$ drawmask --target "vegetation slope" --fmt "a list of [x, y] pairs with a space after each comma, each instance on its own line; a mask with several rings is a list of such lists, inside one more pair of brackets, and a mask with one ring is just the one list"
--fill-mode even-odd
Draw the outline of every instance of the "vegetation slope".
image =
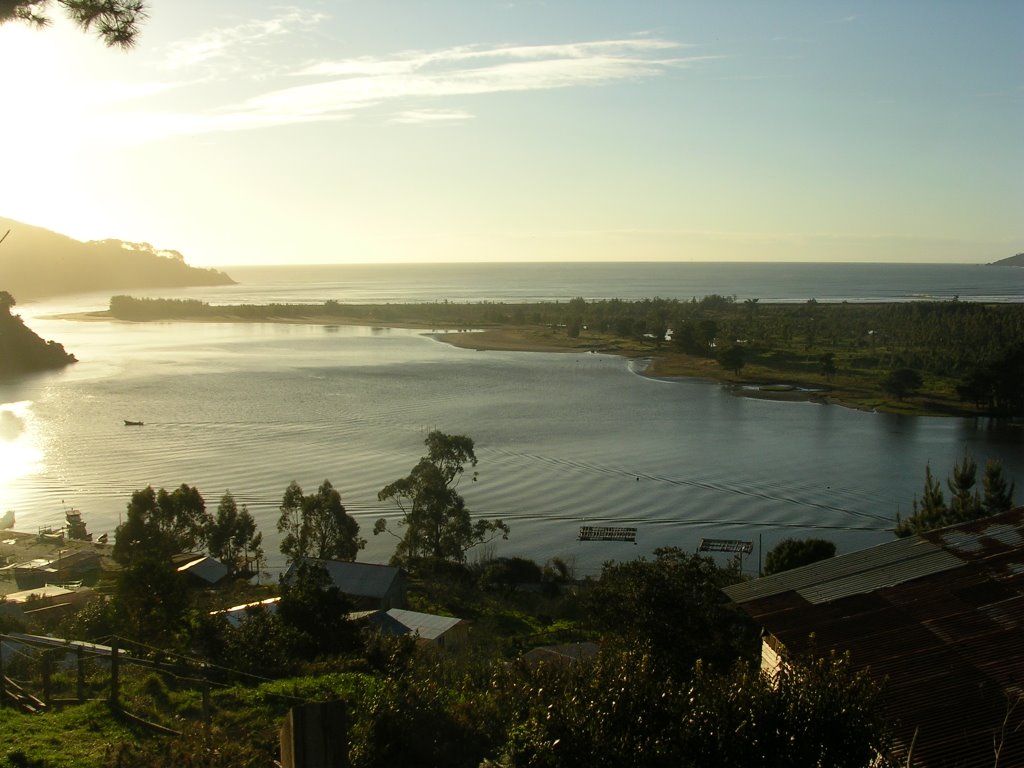
[[11, 309], [14, 305], [14, 298], [5, 291], [0, 291], [0, 376], [5, 376], [59, 368], [76, 362], [74, 355], [67, 353], [62, 345], [53, 341], [45, 341], [25, 325], [20, 317], [11, 313]]
[[65, 294], [134, 288], [157, 288], [232, 284], [230, 276], [215, 270], [190, 267], [178, 251], [157, 249], [147, 243], [134, 243], [111, 239], [99, 241], [82, 242], [48, 230], [0, 217], [0, 237], [7, 235], [0, 253], [0, 287], [24, 301]]

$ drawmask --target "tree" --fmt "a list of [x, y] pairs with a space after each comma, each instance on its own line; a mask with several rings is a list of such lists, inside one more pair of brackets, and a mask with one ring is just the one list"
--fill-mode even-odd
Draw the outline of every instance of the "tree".
[[785, 663], [774, 677], [759, 671], [754, 665], [740, 664], [722, 673], [699, 664], [682, 680], [668, 676], [643, 648], [605, 648], [594, 659], [559, 668], [544, 665], [527, 669], [512, 690], [514, 703], [523, 714], [509, 733], [507, 765], [555, 768], [611, 768], [624, 765], [737, 768], [760, 766], [864, 768], [889, 751], [888, 725], [880, 687], [863, 671], [855, 671], [847, 657], [835, 655], [825, 659], [801, 658]]
[[113, 601], [113, 615], [120, 630], [134, 639], [151, 644], [172, 645], [172, 638], [184, 627], [183, 620], [189, 601], [182, 577], [168, 559], [156, 557], [151, 554], [142, 554], [131, 562], [118, 576], [116, 591]]
[[895, 534], [901, 537], [974, 520], [985, 516], [1007, 511], [1013, 507], [1014, 482], [1007, 486], [1001, 463], [989, 460], [986, 464], [985, 475], [983, 479], [984, 496], [976, 490], [977, 464], [973, 458], [965, 456], [962, 461], [954, 464], [952, 475], [946, 482], [952, 496], [950, 504], [946, 504], [939, 482], [932, 475], [929, 464], [926, 468], [926, 477], [924, 491], [920, 503], [915, 496], [913, 503], [913, 514], [905, 520], [898, 519]]
[[920, 503], [915, 495], [913, 502], [913, 514], [903, 521], [898, 515], [895, 533], [898, 537], [905, 537], [915, 533], [929, 530], [943, 526], [948, 518], [948, 511], [939, 481], [934, 478], [929, 463], [926, 467], [926, 478]]
[[837, 370], [835, 363], [835, 355], [831, 352], [825, 352], [819, 358], [819, 362], [821, 366], [821, 370], [827, 381], [832, 381], [833, 378]]
[[198, 489], [183, 484], [171, 493], [162, 488], [157, 492], [151, 486], [133, 493], [127, 507], [126, 520], [115, 531], [114, 559], [125, 566], [145, 556], [163, 560], [176, 553], [196, 550], [206, 543], [208, 528], [212, 522]]
[[775, 546], [766, 556], [764, 572], [766, 576], [834, 557], [836, 553], [836, 547], [833, 542], [822, 539], [800, 539], [787, 538]]
[[161, 530], [154, 514], [156, 507], [156, 493], [152, 486], [148, 486], [144, 490], [134, 491], [127, 506], [126, 520], [116, 528], [113, 558], [120, 564], [127, 565], [144, 557], [168, 558], [173, 552], [173, 546]]
[[211, 517], [206, 513], [204, 500], [196, 487], [183, 484], [170, 493], [161, 487], [156, 497], [157, 504], [154, 513], [157, 522], [161, 530], [168, 535], [177, 551], [191, 551], [201, 548], [206, 542], [208, 528], [212, 521]]
[[981, 498], [975, 487], [976, 483], [977, 464], [973, 458], [965, 456], [963, 460], [954, 464], [952, 476], [946, 481], [951, 492], [950, 507], [951, 524], [972, 520], [982, 516], [983, 512]]
[[745, 350], [742, 346], [733, 344], [724, 348], [717, 353], [717, 361], [722, 367], [732, 371], [734, 375], [738, 376], [745, 364]]
[[627, 643], [640, 643], [649, 648], [661, 665], [681, 675], [687, 674], [696, 660], [702, 659], [727, 669], [738, 657], [753, 655], [756, 644], [756, 634], [746, 615], [730, 609], [721, 588], [739, 580], [738, 572], [718, 567], [710, 558], [688, 554], [675, 547], [656, 548], [653, 562], [642, 558], [634, 561], [605, 563], [599, 580], [585, 597], [588, 610], [598, 629]]
[[9, 314], [11, 309], [17, 304], [13, 296], [7, 291], [0, 291], [0, 311]]
[[[107, 46], [127, 49], [133, 46], [139, 33], [140, 26], [147, 16], [146, 3], [141, 0], [56, 0], [56, 4], [64, 11], [65, 15], [81, 27], [83, 31], [94, 31]], [[53, 22], [48, 12], [52, 0], [0, 0], [0, 24], [15, 20], [23, 21], [38, 27], [44, 27]]]
[[258, 562], [262, 557], [262, 534], [257, 531], [255, 520], [244, 505], [239, 509], [234, 498], [229, 492], [225, 492], [218, 506], [217, 513], [208, 530], [207, 546], [210, 555], [223, 562], [232, 573], [249, 573], [252, 562]]
[[359, 528], [358, 522], [347, 514], [339, 493], [328, 480], [324, 480], [315, 494], [306, 496], [299, 485], [293, 481], [285, 491], [280, 509], [281, 514], [277, 524], [278, 531], [284, 534], [280, 546], [281, 552], [294, 562], [306, 557], [337, 560], [353, 561], [366, 542], [358, 536]]
[[325, 569], [314, 560], [297, 561], [289, 579], [281, 581], [281, 599], [278, 606], [278, 614], [283, 622], [298, 633], [296, 653], [303, 657], [335, 652], [354, 646], [357, 634], [347, 615], [354, 609], [351, 601], [334, 585]]
[[[378, 494], [378, 500], [395, 502], [402, 515], [399, 525], [404, 531], [395, 550], [395, 561], [407, 561], [422, 557], [464, 562], [467, 549], [498, 536], [508, 537], [509, 527], [500, 520], [473, 520], [463, 498], [456, 489], [468, 463], [473, 468], [477, 463], [473, 440], [465, 436], [447, 434], [434, 430], [424, 440], [428, 452], [407, 476], [385, 486]], [[380, 518], [375, 525], [374, 535], [388, 530], [386, 519]]]
[[920, 374], [915, 370], [908, 368], [902, 368], [891, 371], [881, 382], [882, 389], [902, 401], [905, 396], [912, 394], [922, 387], [923, 381]]
[[998, 514], [1012, 509], [1014, 505], [1013, 498], [1015, 487], [1015, 482], [1011, 481], [1008, 487], [1005, 479], [1001, 462], [993, 460], [987, 460], [983, 482], [984, 493], [982, 503], [986, 515]]

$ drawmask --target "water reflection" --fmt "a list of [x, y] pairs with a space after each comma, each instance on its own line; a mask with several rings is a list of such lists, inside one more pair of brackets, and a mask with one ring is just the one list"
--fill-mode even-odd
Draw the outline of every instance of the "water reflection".
[[29, 428], [32, 402], [27, 401], [0, 403], [0, 504], [10, 505], [13, 500], [8, 484], [41, 470], [42, 453]]

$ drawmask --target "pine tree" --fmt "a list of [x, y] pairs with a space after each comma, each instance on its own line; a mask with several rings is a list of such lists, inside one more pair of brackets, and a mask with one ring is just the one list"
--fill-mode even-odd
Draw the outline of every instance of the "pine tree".
[[1015, 482], [1011, 482], [1008, 487], [1005, 479], [1001, 462], [994, 460], [987, 460], [983, 482], [984, 492], [982, 504], [986, 515], [993, 515], [1010, 510], [1014, 505], [1013, 498], [1015, 487]]
[[926, 467], [926, 477], [922, 496], [920, 503], [915, 495], [913, 502], [913, 515], [905, 520], [897, 519], [897, 524], [895, 530], [896, 536], [905, 537], [917, 532], [928, 530], [942, 526], [948, 515], [948, 511], [940, 483], [933, 477], [929, 463]]
[[965, 456], [962, 461], [954, 464], [952, 476], [947, 482], [949, 488], [952, 495], [949, 524], [973, 520], [983, 515], [981, 498], [976, 488], [977, 463], [970, 456]]

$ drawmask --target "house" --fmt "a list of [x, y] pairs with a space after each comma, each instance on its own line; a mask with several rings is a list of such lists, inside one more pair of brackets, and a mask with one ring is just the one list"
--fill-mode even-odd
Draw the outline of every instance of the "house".
[[454, 648], [464, 643], [468, 635], [468, 622], [462, 619], [423, 613], [408, 610], [392, 608], [392, 609], [367, 612], [358, 617], [366, 620], [369, 626], [378, 630], [384, 634], [400, 636], [411, 635], [416, 637], [420, 645], [442, 648]]
[[[387, 610], [394, 608], [404, 608], [406, 603], [407, 579], [405, 572], [398, 567], [364, 563], [308, 558], [303, 558], [301, 562], [316, 564], [323, 568], [339, 591], [349, 597], [361, 608]], [[290, 581], [296, 568], [296, 561], [291, 564], [284, 576], [285, 581]]]
[[65, 617], [82, 608], [96, 594], [92, 589], [79, 587], [73, 588], [51, 584], [7, 594], [0, 601], [0, 616], [7, 615], [19, 620], [26, 619], [42, 620], [52, 618], [57, 619]]
[[897, 755], [904, 760], [911, 749], [913, 767], [990, 768], [994, 765], [1024, 765], [1024, 510], [1023, 506], [1006, 513], [913, 536], [726, 588], [725, 593], [763, 627], [762, 669], [770, 672], [790, 655], [808, 649], [811, 635], [817, 652], [833, 649], [849, 653], [852, 664], [884, 684], [884, 696], [894, 731]]
[[90, 549], [80, 549], [71, 551], [59, 551], [56, 558], [43, 558], [11, 564], [3, 569], [12, 574], [18, 587], [24, 590], [38, 588], [48, 584], [57, 584], [71, 582], [79, 582], [98, 572], [101, 568], [100, 556], [97, 551]]

